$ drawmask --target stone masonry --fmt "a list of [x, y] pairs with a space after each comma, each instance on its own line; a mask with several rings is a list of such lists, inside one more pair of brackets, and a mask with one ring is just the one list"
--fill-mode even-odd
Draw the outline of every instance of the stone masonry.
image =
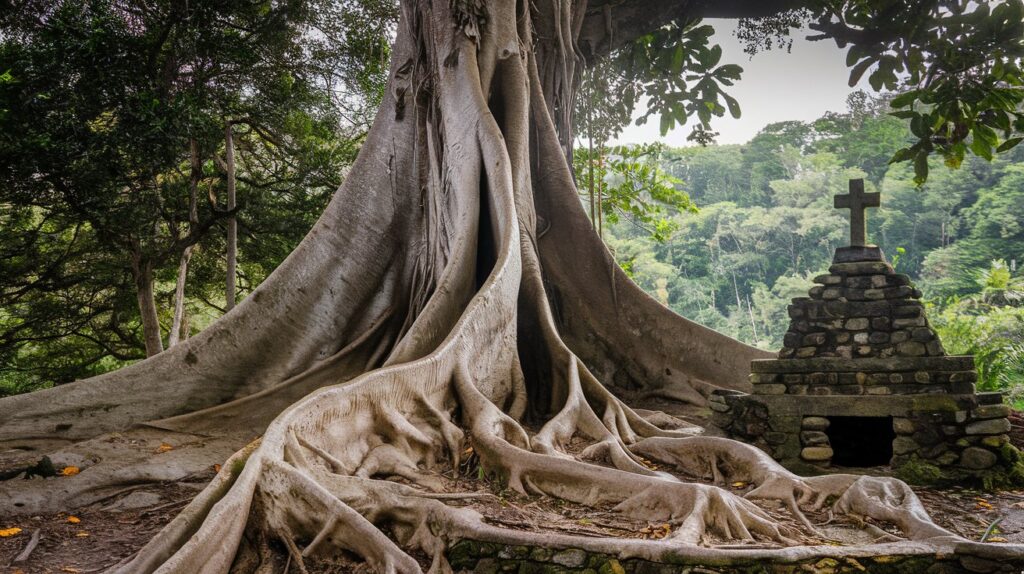
[[829, 274], [816, 277], [808, 297], [794, 299], [788, 310], [792, 320], [789, 331], [784, 335], [784, 346], [779, 354], [780, 358], [840, 357], [848, 359], [866, 357], [888, 358], [897, 356], [918, 357], [937, 357], [946, 355], [938, 338], [928, 325], [920, 291], [913, 287], [908, 276], [895, 273], [890, 265], [883, 261], [856, 261], [833, 263]]
[[[720, 390], [711, 397], [713, 421], [730, 435], [763, 448], [784, 465], [798, 472], [815, 473], [833, 466], [834, 460], [852, 460], [847, 452], [855, 450], [884, 455], [895, 474], [914, 483], [973, 482], [989, 487], [1024, 483], [1024, 469], [1019, 452], [1008, 441], [1010, 410], [999, 393], [976, 393], [973, 356], [947, 356], [935, 331], [930, 327], [918, 291], [906, 275], [895, 273], [877, 246], [853, 245], [837, 249], [829, 273], [816, 278], [808, 296], [794, 299], [788, 309], [791, 322], [777, 359], [757, 360], [751, 366], [752, 394]], [[842, 203], [863, 206], [854, 200], [876, 194], [861, 194], [852, 182], [850, 200]]]

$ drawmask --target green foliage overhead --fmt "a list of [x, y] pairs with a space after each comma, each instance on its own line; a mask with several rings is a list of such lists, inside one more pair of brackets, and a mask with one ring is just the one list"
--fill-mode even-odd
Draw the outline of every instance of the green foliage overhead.
[[[389, 37], [397, 15], [394, 3], [375, 0], [296, 0], [255, 2], [151, 0], [25, 1], [0, 12], [0, 260], [0, 387], [20, 389], [69, 381], [105, 371], [143, 356], [139, 307], [140, 281], [153, 282], [162, 332], [167, 335], [179, 260], [191, 248], [185, 307], [194, 333], [221, 313], [224, 297], [225, 219], [234, 214], [239, 226], [239, 286], [243, 294], [256, 285], [290, 252], [318, 216], [354, 157], [383, 90], [389, 58]], [[225, 208], [224, 131], [230, 124], [235, 142], [238, 209], [233, 214]]]
[[894, 116], [908, 120], [916, 141], [893, 155], [893, 162], [913, 161], [916, 183], [921, 184], [929, 177], [929, 155], [940, 155], [950, 167], [959, 167], [968, 152], [990, 161], [996, 153], [1008, 151], [1020, 142], [1024, 133], [1024, 67], [1024, 1], [978, 2], [971, 0], [953, 0], [914, 2], [859, 0], [824, 0], [815, 9], [811, 27], [847, 49], [847, 65], [851, 67], [850, 86], [856, 85], [865, 74], [873, 89], [901, 92], [891, 103]]

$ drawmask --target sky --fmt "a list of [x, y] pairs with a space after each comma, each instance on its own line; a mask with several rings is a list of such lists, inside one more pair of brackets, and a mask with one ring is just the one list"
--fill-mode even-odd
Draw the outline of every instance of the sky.
[[[794, 31], [791, 53], [778, 48], [751, 57], [743, 52], [742, 44], [734, 35], [735, 20], [704, 20], [717, 30], [712, 40], [723, 47], [722, 63], [736, 63], [744, 68], [742, 79], [725, 91], [739, 101], [742, 112], [740, 120], [727, 115], [712, 120], [712, 128], [720, 133], [715, 143], [723, 144], [746, 143], [766, 124], [787, 120], [811, 121], [818, 118], [827, 111], [845, 112], [847, 95], [856, 89], [870, 89], [863, 85], [853, 88], [847, 86], [849, 71], [845, 64], [845, 50], [841, 50], [830, 40], [812, 42], [805, 39], [810, 30]], [[661, 141], [671, 146], [694, 145], [686, 140], [692, 126], [676, 127], [663, 138], [660, 133], [658, 117], [651, 117], [645, 125], [627, 127], [615, 143], [646, 143]], [[636, 109], [645, 111], [647, 102], [639, 102]]]

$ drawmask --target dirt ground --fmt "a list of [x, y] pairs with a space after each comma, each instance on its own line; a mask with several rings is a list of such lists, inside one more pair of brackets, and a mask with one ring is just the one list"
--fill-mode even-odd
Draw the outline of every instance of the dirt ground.
[[[96, 504], [55, 515], [0, 517], [0, 531], [17, 527], [21, 532], [0, 538], [0, 573], [21, 574], [83, 574], [103, 571], [132, 556], [150, 538], [175, 516], [215, 473], [212, 467], [207, 475], [190, 477], [188, 482], [131, 486]], [[524, 497], [507, 490], [481, 473], [470, 455], [456, 476], [449, 472], [443, 479], [448, 490], [479, 493], [483, 496], [460, 503], [474, 507], [492, 524], [513, 529], [560, 532], [589, 537], [661, 538], [671, 533], [672, 525], [627, 519], [609, 509], [585, 507], [550, 498]], [[969, 539], [979, 540], [991, 526], [988, 542], [1024, 543], [1024, 490], [987, 493], [958, 487], [949, 489], [915, 488], [931, 515], [941, 525]], [[847, 521], [830, 521], [826, 514], [808, 515], [815, 524], [824, 524], [816, 535], [803, 531], [786, 511], [769, 503], [758, 504], [807, 544], [843, 544], [871, 542], [857, 525]], [[668, 412], [679, 419], [705, 426], [707, 410], [656, 400], [642, 405], [648, 409]], [[344, 556], [330, 561], [312, 561], [306, 565], [315, 573], [360, 572], [365, 568]], [[1024, 447], [1024, 418], [1016, 418], [1013, 439], [1018, 447]], [[741, 482], [728, 486], [739, 495], [752, 488]], [[746, 543], [745, 547], [772, 547], [772, 542], [761, 540]], [[26, 559], [16, 560], [31, 547]], [[44, 480], [66, 480], [59, 476]], [[724, 541], [705, 540], [714, 545]]]

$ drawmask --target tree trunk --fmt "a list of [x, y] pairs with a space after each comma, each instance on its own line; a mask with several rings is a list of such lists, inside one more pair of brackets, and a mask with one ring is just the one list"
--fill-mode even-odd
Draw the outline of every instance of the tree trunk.
[[132, 255], [132, 273], [136, 290], [137, 301], [143, 329], [143, 336], [147, 357], [152, 357], [163, 351], [162, 337], [155, 298], [153, 272], [151, 262], [141, 254], [141, 249], [137, 245]]
[[[585, 3], [565, 0], [433, 2], [403, 2], [388, 90], [359, 158], [328, 208], [296, 251], [233, 312], [163, 354], [117, 372], [32, 395], [0, 399], [0, 447], [33, 448], [82, 440], [91, 465], [71, 479], [0, 482], [1, 514], [54, 512], [101, 500], [110, 484], [178, 480], [224, 461], [224, 452], [238, 449], [207, 488], [130, 561], [114, 571], [177, 573], [250, 571], [279, 550], [258, 541], [279, 540], [299, 572], [309, 556], [357, 555], [378, 573], [422, 573], [412, 554], [429, 556], [432, 573], [451, 572], [444, 555], [449, 542], [466, 538], [513, 545], [565, 546], [618, 555], [729, 561], [736, 551], [713, 546], [759, 537], [781, 546], [799, 544], [782, 533], [769, 512], [725, 488], [653, 471], [646, 458], [698, 477], [713, 468], [722, 480], [752, 482], [758, 495], [782, 503], [807, 538], [814, 529], [797, 504], [839, 499], [833, 511], [894, 523], [913, 543], [884, 546], [889, 553], [950, 534], [932, 523], [907, 485], [886, 478], [796, 477], [755, 448], [725, 439], [695, 437], [686, 423], [662, 430], [619, 400], [608, 388], [638, 389], [702, 405], [713, 389], [748, 389], [749, 361], [769, 355], [674, 315], [628, 280], [593, 230], [572, 180], [562, 137], [551, 117], [566, 118], [574, 80], [574, 39], [583, 25]], [[512, 490], [614, 509], [636, 520], [672, 521], [673, 537], [658, 541], [550, 535], [499, 528], [454, 500], [478, 496], [451, 479], [467, 461]], [[162, 435], [183, 434], [182, 447], [161, 455], [175, 464], [151, 461]], [[745, 559], [781, 560], [796, 555], [791, 548], [744, 550]], [[131, 433], [135, 442], [102, 433]]]
[[[237, 217], [233, 214], [227, 218], [227, 241], [226, 254], [227, 264], [226, 275], [225, 308], [229, 311], [235, 307], [236, 292], [237, 238]], [[227, 210], [232, 211], [236, 209], [236, 202], [235, 159], [233, 135], [233, 124], [228, 120], [225, 129], [225, 134], [227, 194]]]
[[[180, 256], [174, 296], [174, 308], [172, 326], [168, 338], [168, 348], [175, 346], [181, 338], [187, 337], [182, 332], [187, 329], [184, 318], [185, 312], [185, 288], [189, 263], [195, 246], [191, 245], [184, 249]], [[190, 232], [198, 223], [198, 186], [202, 176], [202, 166], [196, 142], [193, 138], [190, 142], [190, 171], [189, 194], [189, 228]]]

